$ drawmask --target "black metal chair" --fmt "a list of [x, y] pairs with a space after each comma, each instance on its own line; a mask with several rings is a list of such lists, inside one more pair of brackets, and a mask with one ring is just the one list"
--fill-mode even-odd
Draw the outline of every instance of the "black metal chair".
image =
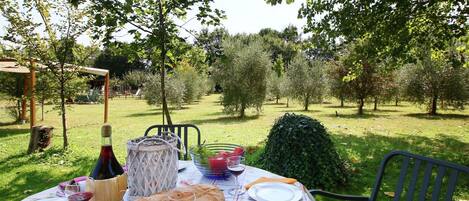
[[[161, 135], [163, 131], [164, 132], [170, 131], [171, 132], [176, 134], [180, 137], [184, 144], [185, 149], [185, 153], [183, 156], [184, 160], [188, 160], [188, 140], [189, 128], [191, 128], [195, 130], [197, 134], [197, 144], [200, 145], [201, 143], [201, 136], [199, 128], [197, 126], [190, 124], [174, 124], [172, 125], [153, 125], [148, 128], [147, 129], [144, 134], [144, 136], [147, 136], [153, 129], [157, 129], [157, 131], [154, 135]], [[181, 145], [179, 141], [176, 148], [181, 149]], [[181, 157], [181, 154], [177, 156]]]
[[[406, 201], [411, 201], [417, 199], [418, 201], [422, 201], [426, 200], [427, 191], [429, 190], [430, 182], [432, 176], [433, 168], [437, 169], [437, 173], [431, 191], [431, 200], [435, 201], [439, 200], [442, 185], [447, 169], [449, 172], [449, 176], [447, 183], [446, 193], [443, 199], [446, 201], [452, 201], [453, 194], [456, 186], [459, 173], [469, 174], [469, 167], [464, 166], [440, 160], [430, 158], [402, 151], [394, 151], [385, 156], [385, 157], [381, 163], [372, 192], [370, 197], [337, 194], [321, 190], [310, 190], [310, 192], [313, 196], [318, 195], [340, 200], [363, 201], [376, 201], [379, 193], [386, 166], [391, 159], [397, 156], [403, 156], [400, 172], [394, 193], [393, 201], [399, 201], [402, 195], [404, 189], [404, 185], [410, 163], [414, 164], [411, 172], [410, 179], [404, 196]], [[420, 189], [416, 189], [421, 166], [425, 166], [423, 174], [423, 179], [420, 184]], [[419, 194], [415, 197], [414, 193], [418, 193]]]

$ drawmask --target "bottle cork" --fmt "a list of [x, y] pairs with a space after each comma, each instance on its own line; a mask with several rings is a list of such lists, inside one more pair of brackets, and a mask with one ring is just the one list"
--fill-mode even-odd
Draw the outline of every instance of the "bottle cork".
[[110, 137], [112, 133], [112, 128], [110, 124], [105, 124], [102, 126], [101, 133], [102, 137]]

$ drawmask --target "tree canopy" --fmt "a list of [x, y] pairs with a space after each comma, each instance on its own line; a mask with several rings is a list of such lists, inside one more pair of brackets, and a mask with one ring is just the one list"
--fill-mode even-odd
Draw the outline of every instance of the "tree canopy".
[[[364, 0], [354, 1], [328, 0], [330, 1], [308, 1], [302, 5], [299, 11], [299, 17], [307, 18], [307, 23], [304, 31], [312, 33], [312, 37], [326, 41], [325, 45], [332, 45], [338, 42], [338, 39], [342, 39], [346, 42], [350, 42], [364, 37], [369, 38], [371, 46], [368, 46], [376, 52], [375, 56], [390, 55], [397, 57], [405, 57], [410, 48], [413, 41], [417, 42], [426, 39], [427, 34], [432, 34], [438, 39], [433, 45], [438, 48], [443, 48], [445, 42], [453, 38], [457, 38], [465, 35], [467, 31], [467, 22], [468, 18], [467, 9], [469, 3], [464, 0], [440, 1], [415, 1], [411, 0], [399, 1], [395, 0], [379, 1], [368, 1]], [[265, 1], [274, 5], [283, 2], [283, 0], [267, 0]], [[287, 4], [293, 2], [293, 0], [286, 0]]]
[[107, 43], [113, 40], [113, 34], [124, 29], [133, 36], [135, 42], [140, 47], [145, 59], [149, 61], [150, 67], [154, 70], [159, 70], [160, 74], [160, 82], [163, 111], [163, 124], [165, 116], [168, 124], [172, 124], [169, 110], [166, 103], [165, 76], [168, 67], [170, 70], [177, 61], [174, 57], [175, 52], [180, 44], [178, 41], [185, 40], [178, 35], [180, 30], [189, 31], [182, 24], [178, 24], [175, 19], [184, 20], [187, 16], [187, 11], [194, 8], [199, 9], [194, 17], [203, 24], [208, 25], [218, 25], [224, 16], [224, 12], [218, 9], [211, 8], [211, 4], [214, 0], [169, 0], [163, 1], [151, 0], [118, 1], [116, 0], [93, 0], [91, 12], [93, 16], [95, 38], [102, 38]]
[[[244, 117], [246, 108], [253, 107], [259, 111], [261, 108], [265, 99], [267, 91], [267, 77], [272, 65], [267, 52], [263, 49], [260, 41], [256, 40], [251, 40], [240, 35], [236, 38], [232, 38], [228, 39], [223, 42], [224, 54], [222, 58], [216, 62], [217, 67], [214, 73], [214, 79], [220, 84], [223, 89], [222, 103], [226, 112], [231, 113], [239, 113], [239, 117]], [[244, 43], [249, 40], [251, 42]]]

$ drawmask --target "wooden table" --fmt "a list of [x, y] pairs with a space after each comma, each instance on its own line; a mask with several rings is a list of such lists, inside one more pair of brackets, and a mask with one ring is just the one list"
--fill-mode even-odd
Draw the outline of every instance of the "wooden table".
[[[202, 174], [197, 170], [192, 161], [179, 161], [183, 165], [187, 165], [187, 168], [182, 171], [178, 174], [178, 181], [177, 185], [181, 186], [193, 184], [199, 184], [201, 183], [214, 185], [222, 189], [225, 195], [226, 201], [246, 201], [251, 200], [247, 194], [237, 195], [233, 196], [228, 193], [229, 189], [235, 188], [235, 183], [234, 176], [226, 180], [220, 180], [210, 179], [202, 176]], [[258, 168], [247, 166], [243, 174], [239, 176], [239, 182], [244, 185], [249, 183], [255, 180], [260, 177], [278, 178], [282, 178], [282, 177], [273, 173]], [[30, 196], [23, 200], [26, 201], [38, 201], [43, 199], [52, 198], [59, 198], [56, 194], [58, 187], [54, 187]], [[303, 201], [314, 201], [314, 198], [305, 190]], [[299, 183], [294, 184], [301, 189], [306, 189]], [[66, 201], [68, 199], [62, 198], [60, 200]]]

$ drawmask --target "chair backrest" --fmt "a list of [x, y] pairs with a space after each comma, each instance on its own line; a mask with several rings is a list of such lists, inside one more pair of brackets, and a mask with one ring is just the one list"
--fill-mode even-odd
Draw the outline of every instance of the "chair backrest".
[[[442, 195], [444, 201], [451, 201], [456, 187], [458, 177], [460, 173], [467, 174], [469, 173], [469, 167], [464, 166], [440, 160], [438, 160], [402, 151], [394, 151], [385, 156], [385, 157], [381, 163], [371, 196], [369, 201], [375, 201], [379, 193], [386, 166], [391, 159], [397, 156], [402, 156], [402, 163], [398, 179], [394, 193], [393, 201], [399, 201], [402, 196], [405, 201], [413, 201], [416, 197], [418, 201], [422, 201], [426, 200], [427, 192], [431, 194], [431, 201], [442, 200], [439, 199], [442, 189], [443, 178], [447, 175], [450, 177], [447, 180], [446, 194]], [[431, 181], [433, 169], [437, 171], [431, 191], [428, 191]], [[406, 178], [410, 178], [408, 186], [404, 186]], [[409, 170], [413, 166], [409, 176], [407, 175]], [[423, 176], [419, 174], [422, 169], [423, 171]], [[405, 196], [402, 195], [405, 187]]]
[[[191, 128], [196, 131], [197, 135], [197, 144], [200, 145], [201, 143], [201, 136], [199, 128], [197, 126], [190, 124], [175, 124], [171, 125], [153, 125], [148, 128], [147, 129], [144, 134], [144, 136], [151, 134], [151, 131], [155, 129], [157, 132], [153, 134], [157, 135], [161, 135], [163, 133], [161, 132], [169, 131], [179, 136], [183, 142], [185, 149], [184, 160], [188, 160], [188, 140], [189, 128]], [[181, 145], [178, 141], [177, 148], [181, 150]]]

